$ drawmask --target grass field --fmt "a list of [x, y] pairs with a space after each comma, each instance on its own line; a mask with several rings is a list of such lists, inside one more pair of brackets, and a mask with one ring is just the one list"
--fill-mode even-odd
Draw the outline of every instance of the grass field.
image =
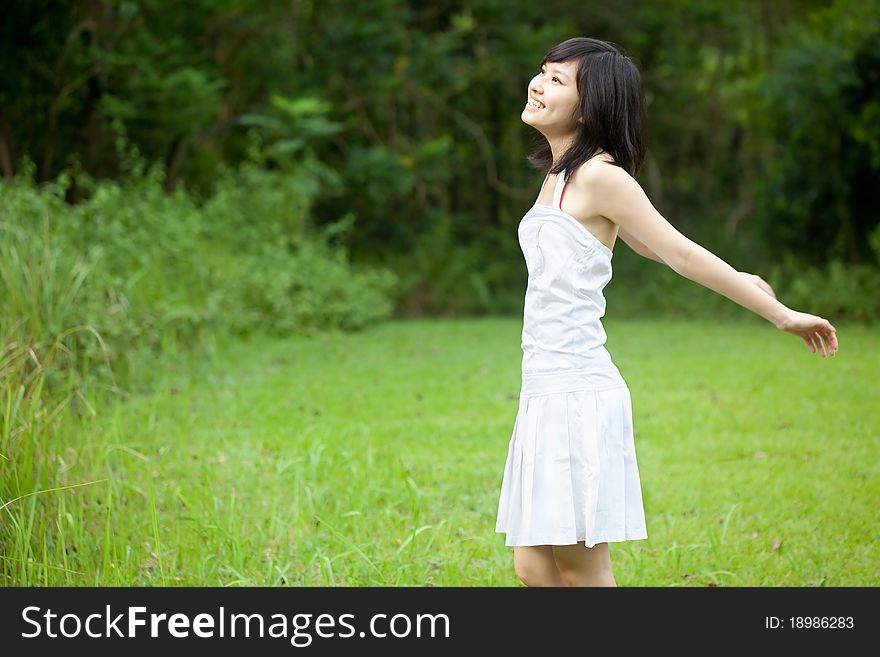
[[[221, 348], [212, 361], [171, 360], [156, 374], [160, 383], [152, 393], [98, 405], [92, 422], [66, 425], [50, 446], [60, 473], [53, 486], [86, 485], [23, 497], [3, 511], [12, 536], [0, 551], [4, 585], [127, 585], [518, 586], [511, 550], [493, 530], [503, 467], [518, 402], [521, 322], [511, 319], [395, 321], [355, 335], [335, 334], [314, 338], [258, 339]], [[630, 387], [649, 539], [610, 545], [615, 575], [619, 586], [877, 586], [880, 551], [877, 528], [880, 440], [880, 341], [875, 330], [836, 323], [841, 349], [833, 359], [812, 354], [801, 340], [763, 323], [605, 320], [607, 347]]]

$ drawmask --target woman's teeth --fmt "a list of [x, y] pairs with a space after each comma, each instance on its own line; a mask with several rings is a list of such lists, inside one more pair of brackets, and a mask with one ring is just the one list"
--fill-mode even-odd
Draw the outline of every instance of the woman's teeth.
[[537, 109], [542, 109], [543, 107], [544, 106], [531, 99], [527, 100], [527, 104]]

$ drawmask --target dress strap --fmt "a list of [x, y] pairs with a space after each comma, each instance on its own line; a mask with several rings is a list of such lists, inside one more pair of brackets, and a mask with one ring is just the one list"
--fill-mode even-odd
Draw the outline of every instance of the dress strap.
[[546, 185], [547, 180], [549, 177], [549, 172], [545, 177], [544, 181], [542, 183], [539, 193], [535, 199], [535, 203], [537, 203], [540, 198], [541, 194], [543, 190]]
[[553, 207], [561, 211], [561, 204], [567, 182], [565, 179], [566, 173], [565, 169], [558, 174], [555, 189], [554, 188]]

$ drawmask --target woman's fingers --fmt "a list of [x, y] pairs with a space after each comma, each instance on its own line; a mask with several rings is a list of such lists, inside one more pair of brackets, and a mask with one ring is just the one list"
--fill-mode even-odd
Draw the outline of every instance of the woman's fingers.
[[764, 280], [759, 278], [760, 283], [760, 287], [771, 296], [776, 299], [775, 293], [770, 285]]
[[810, 332], [809, 337], [814, 346], [814, 353], [821, 355], [821, 341], [818, 336], [817, 332]]
[[799, 336], [804, 340], [809, 350], [825, 358], [836, 355], [839, 347], [835, 327], [826, 319], [812, 315], [795, 312], [789, 320], [785, 322], [781, 329]]
[[837, 342], [836, 331], [832, 325], [826, 320], [824, 329], [821, 333], [826, 346], [829, 351], [829, 355], [833, 356], [836, 352], [838, 347]]
[[771, 286], [763, 279], [757, 275], [753, 275], [753, 279], [758, 287], [768, 294], [774, 298], [777, 298]]

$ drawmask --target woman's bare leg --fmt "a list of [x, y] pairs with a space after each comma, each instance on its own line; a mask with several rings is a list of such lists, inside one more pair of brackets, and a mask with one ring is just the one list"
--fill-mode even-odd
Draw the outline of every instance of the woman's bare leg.
[[566, 584], [557, 568], [552, 546], [546, 545], [539, 546], [514, 546], [514, 562], [516, 574], [524, 584], [530, 587], [564, 587]]
[[611, 561], [607, 543], [598, 543], [591, 548], [586, 548], [583, 540], [573, 545], [556, 545], [552, 546], [553, 555], [558, 569], [566, 586], [586, 587], [605, 586], [617, 586], [613, 575]]

